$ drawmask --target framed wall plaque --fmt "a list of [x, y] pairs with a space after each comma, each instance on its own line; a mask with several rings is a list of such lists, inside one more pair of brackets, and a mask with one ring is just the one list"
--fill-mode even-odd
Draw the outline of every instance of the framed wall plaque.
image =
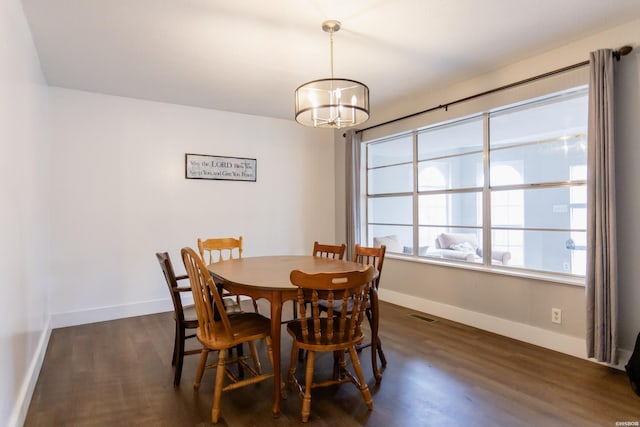
[[185, 179], [199, 179], [218, 180], [245, 181], [256, 182], [256, 177], [257, 159], [195, 154], [187, 153], [185, 156]]

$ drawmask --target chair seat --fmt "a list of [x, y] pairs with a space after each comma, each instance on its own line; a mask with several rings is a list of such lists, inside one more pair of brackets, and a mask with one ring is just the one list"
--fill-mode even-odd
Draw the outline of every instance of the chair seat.
[[250, 312], [251, 313], [240, 313], [227, 317], [231, 325], [231, 330], [235, 332], [232, 337], [227, 336], [222, 321], [215, 321], [212, 326], [216, 329], [216, 333], [209, 335], [213, 338], [206, 339], [199, 326], [195, 333], [202, 344], [209, 348], [218, 350], [230, 348], [244, 342], [259, 340], [269, 335], [270, 329], [270, 319], [259, 314]]
[[307, 320], [307, 327], [310, 335], [305, 339], [302, 332], [302, 323], [300, 320], [292, 321], [287, 324], [287, 331], [297, 343], [299, 348], [306, 350], [317, 351], [327, 351], [329, 347], [336, 350], [346, 349], [362, 342], [364, 337], [362, 330], [357, 328], [352, 339], [347, 339], [341, 336], [339, 332], [340, 319], [334, 318], [333, 329], [333, 336], [329, 339], [328, 332], [328, 318], [320, 318], [320, 329], [321, 333], [319, 339], [315, 340], [315, 329], [312, 319]]

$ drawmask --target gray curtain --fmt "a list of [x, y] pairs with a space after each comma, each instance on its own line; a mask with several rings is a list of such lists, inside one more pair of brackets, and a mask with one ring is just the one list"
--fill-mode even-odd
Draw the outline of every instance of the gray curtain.
[[589, 110], [588, 141], [588, 176], [587, 267], [586, 282], [587, 306], [587, 354], [601, 362], [617, 364], [617, 273], [615, 195], [614, 144], [613, 113], [614, 84], [613, 53], [610, 49], [594, 51], [590, 55]]
[[345, 153], [346, 199], [346, 256], [350, 261], [353, 257], [355, 244], [361, 242], [361, 231], [360, 226], [361, 222], [360, 189], [360, 184], [361, 136], [353, 130], [349, 130], [346, 134]]

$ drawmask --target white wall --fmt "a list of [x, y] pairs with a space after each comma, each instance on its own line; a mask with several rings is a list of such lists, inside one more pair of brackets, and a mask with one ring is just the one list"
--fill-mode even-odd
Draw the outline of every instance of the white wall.
[[49, 161], [48, 148], [46, 142], [46, 124], [47, 90], [20, 2], [16, 0], [0, 2], [0, 118], [0, 271], [2, 275], [2, 294], [0, 298], [0, 425], [21, 425], [35, 384], [50, 332], [48, 303], [49, 259], [49, 246], [47, 229], [48, 193], [46, 186]]
[[[385, 263], [380, 296], [386, 300], [571, 354], [584, 357], [586, 347], [584, 339], [586, 331], [585, 292], [583, 287], [538, 280], [401, 260], [389, 258]], [[616, 65], [618, 78], [616, 131], [617, 157], [618, 221], [620, 280], [620, 345], [622, 362], [628, 356], [640, 327], [640, 311], [637, 307], [640, 296], [640, 265], [635, 261], [637, 244], [640, 239], [640, 224], [637, 213], [640, 209], [640, 195], [638, 191], [640, 152], [637, 142], [640, 135], [640, 66], [640, 19], [506, 67], [450, 87], [417, 94], [413, 97], [374, 110], [369, 126], [566, 66], [587, 60], [591, 51], [602, 48], [617, 48], [628, 43], [635, 47], [634, 52]], [[337, 148], [336, 165], [339, 182], [344, 180], [344, 152]], [[551, 307], [561, 308], [563, 323], [558, 325], [551, 322]], [[343, 209], [335, 218], [344, 218], [343, 192], [337, 185], [336, 206]], [[341, 133], [334, 135], [338, 144], [342, 141]], [[338, 223], [338, 229], [344, 234], [344, 224]]]
[[[334, 150], [330, 132], [304, 128], [294, 122], [54, 88], [50, 90], [52, 170], [52, 229], [54, 279], [51, 305], [54, 327], [171, 309], [169, 297], [154, 252], [168, 250], [178, 270], [183, 271], [179, 250], [185, 246], [196, 247], [197, 237], [244, 236], [244, 256], [310, 253], [314, 240], [334, 241]], [[184, 153], [257, 158], [257, 183], [184, 179]]]

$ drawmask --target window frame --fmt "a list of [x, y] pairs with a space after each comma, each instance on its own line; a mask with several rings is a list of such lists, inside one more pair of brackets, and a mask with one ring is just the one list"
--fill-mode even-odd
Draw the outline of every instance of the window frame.
[[[454, 224], [448, 221], [439, 228], [480, 230], [482, 238], [481, 244], [483, 248], [492, 248], [493, 232], [497, 230], [543, 231], [586, 232], [586, 229], [556, 228], [492, 226], [491, 195], [501, 191], [587, 186], [586, 180], [553, 181], [549, 182], [491, 186], [491, 177], [490, 156], [491, 152], [490, 127], [490, 117], [494, 114], [518, 107], [551, 101], [556, 98], [586, 95], [588, 87], [582, 83], [574, 87], [543, 96], [527, 99], [520, 102], [460, 117], [380, 138], [369, 140], [363, 140], [362, 161], [362, 175], [365, 180], [362, 197], [365, 207], [362, 211], [363, 237], [365, 241], [371, 243], [373, 236], [369, 235], [371, 225], [383, 226], [394, 224], [369, 223], [369, 200], [373, 198], [411, 195], [413, 206], [413, 234], [411, 254], [388, 251], [388, 255], [419, 262], [441, 264], [457, 267], [483, 270], [584, 286], [585, 274], [579, 274], [509, 265], [493, 265], [491, 257], [492, 250], [483, 250], [481, 262], [462, 261], [432, 258], [420, 254], [420, 228], [426, 226], [420, 224], [419, 209], [421, 195], [478, 193], [482, 201], [481, 211], [482, 219], [479, 227]], [[482, 154], [483, 183], [482, 187], [472, 187], [423, 190], [419, 189], [420, 164], [429, 161], [437, 160], [438, 158], [419, 159], [419, 135], [431, 129], [448, 126], [482, 117], [483, 131]], [[375, 144], [406, 137], [411, 134], [413, 149], [413, 192], [374, 194], [369, 193], [368, 171], [369, 147]], [[586, 139], [586, 132], [578, 136]], [[466, 152], [459, 156], [470, 153]]]

